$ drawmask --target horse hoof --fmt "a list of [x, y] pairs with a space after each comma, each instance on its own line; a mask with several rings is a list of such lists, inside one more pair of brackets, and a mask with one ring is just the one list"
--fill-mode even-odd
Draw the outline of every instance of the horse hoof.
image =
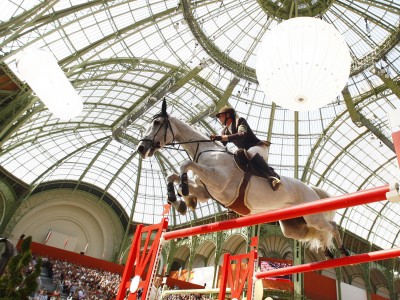
[[344, 256], [350, 256], [351, 255], [349, 251], [348, 251], [343, 245], [340, 249], [341, 254]]
[[187, 173], [183, 173], [185, 174], [182, 174], [181, 179], [181, 183], [182, 195], [185, 196], [189, 195], [188, 178]]
[[324, 252], [324, 254], [327, 259], [333, 259], [335, 258], [332, 252], [328, 249], [327, 248]]
[[189, 197], [188, 201], [187, 199], [186, 202], [188, 207], [193, 211], [196, 209], [197, 205], [197, 198], [195, 197]]
[[185, 215], [187, 212], [187, 206], [185, 202], [184, 201], [180, 201], [179, 205], [177, 209], [180, 214]]

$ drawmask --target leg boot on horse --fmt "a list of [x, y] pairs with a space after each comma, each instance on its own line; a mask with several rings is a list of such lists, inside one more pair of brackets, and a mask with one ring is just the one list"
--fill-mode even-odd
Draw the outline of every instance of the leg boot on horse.
[[187, 206], [185, 202], [183, 201], [177, 201], [176, 195], [175, 194], [174, 183], [172, 182], [168, 182], [167, 187], [167, 191], [168, 203], [172, 205], [177, 209], [179, 213], [184, 214], [186, 214], [187, 210]]
[[183, 173], [180, 179], [181, 179], [181, 183], [180, 187], [181, 185], [182, 195], [184, 196], [188, 196], [189, 194], [189, 190], [188, 177], [187, 173]]
[[257, 154], [253, 156], [250, 161], [251, 167], [255, 169], [258, 172], [264, 177], [266, 178], [274, 191], [278, 190], [278, 189], [281, 184], [280, 176], [275, 172], [273, 168], [269, 166], [263, 158], [262, 156], [257, 153]]

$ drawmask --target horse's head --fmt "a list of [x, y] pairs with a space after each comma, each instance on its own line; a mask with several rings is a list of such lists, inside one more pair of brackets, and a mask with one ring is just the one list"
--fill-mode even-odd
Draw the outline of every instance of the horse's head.
[[147, 129], [144, 138], [140, 140], [138, 145], [137, 150], [143, 159], [147, 157], [151, 157], [157, 151], [163, 148], [167, 144], [173, 142], [174, 136], [166, 109], [166, 102], [164, 98], [162, 106], [162, 112], [154, 116], [150, 125]]

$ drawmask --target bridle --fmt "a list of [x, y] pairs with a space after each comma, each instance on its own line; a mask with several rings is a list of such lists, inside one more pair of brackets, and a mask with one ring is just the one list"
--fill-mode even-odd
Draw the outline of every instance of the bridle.
[[[153, 148], [157, 149], [161, 148], [161, 142], [154, 142], [155, 138], [162, 128], [165, 127], [164, 140], [164, 145], [175, 146], [175, 145], [190, 144], [197, 143], [197, 148], [196, 148], [193, 161], [197, 162], [201, 154], [207, 152], [214, 152], [216, 151], [221, 152], [225, 152], [231, 154], [226, 148], [224, 151], [216, 150], [206, 150], [198, 153], [199, 148], [199, 144], [205, 142], [215, 142], [209, 139], [205, 140], [193, 140], [181, 142], [173, 142], [175, 139], [175, 134], [170, 123], [168, 116], [164, 114], [160, 113], [155, 115], [152, 119], [153, 123], [157, 118], [161, 117], [165, 120], [160, 125], [157, 130], [152, 139], [146, 137], [138, 141], [142, 141], [151, 142]], [[167, 136], [168, 128], [172, 135], [172, 142], [167, 143]], [[168, 148], [170, 149], [181, 150], [176, 148]], [[164, 146], [163, 149], [169, 149]], [[186, 150], [181, 149], [185, 152]]]
[[169, 120], [168, 115], [161, 114], [157, 114], [152, 118], [152, 122], [154, 122], [157, 118], [162, 117], [165, 121], [161, 123], [157, 130], [152, 139], [150, 139], [146, 137], [143, 139], [138, 140], [141, 141], [151, 142], [153, 147], [156, 148], [161, 148], [161, 143], [159, 142], [154, 142], [155, 138], [162, 128], [165, 127], [164, 140], [164, 144], [166, 145], [170, 145], [174, 143], [170, 142], [172, 143], [166, 143], [168, 129], [169, 129], [172, 135], [172, 141], [176, 138]]

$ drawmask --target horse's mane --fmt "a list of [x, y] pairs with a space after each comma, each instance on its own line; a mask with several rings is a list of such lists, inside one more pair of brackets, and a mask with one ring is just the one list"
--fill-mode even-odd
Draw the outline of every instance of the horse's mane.
[[[175, 117], [170, 117], [168, 118], [172, 118], [177, 122], [179, 122], [183, 124], [189, 128], [190, 128], [191, 132], [192, 130], [194, 134], [195, 133], [200, 136], [199, 138], [203, 140], [210, 140], [210, 137], [205, 133], [200, 130], [192, 125], [187, 123], [184, 121]], [[224, 147], [222, 144], [221, 147]], [[219, 147], [219, 144], [215, 144], [218, 145]]]
[[159, 114], [155, 114], [152, 118], [153, 122], [156, 118], [160, 117], [169, 118], [169, 115], [167, 114], [161, 113], [157, 113]]

